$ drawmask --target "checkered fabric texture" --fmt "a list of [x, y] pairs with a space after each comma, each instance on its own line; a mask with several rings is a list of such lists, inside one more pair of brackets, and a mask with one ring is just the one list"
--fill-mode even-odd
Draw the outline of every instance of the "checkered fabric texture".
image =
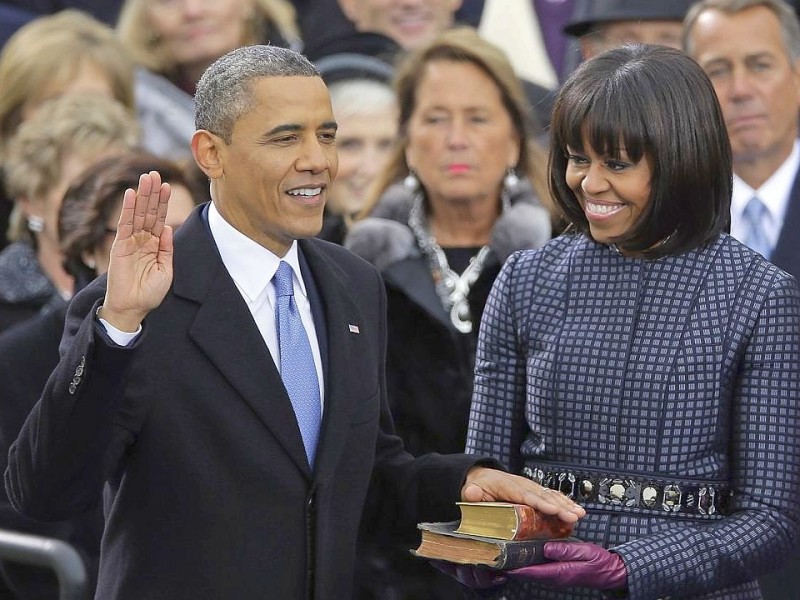
[[[516, 473], [528, 464], [561, 471], [588, 468], [604, 472], [731, 486], [734, 491], [730, 516], [700, 516], [592, 505], [574, 533], [582, 539], [615, 549], [627, 564], [630, 599], [691, 598], [743, 600], [761, 598], [755, 577], [777, 566], [798, 538], [800, 517], [800, 297], [795, 280], [725, 234], [702, 249], [657, 260], [627, 258], [585, 236], [574, 234], [558, 237], [542, 249], [513, 254], [496, 281], [484, 314], [479, 345], [467, 451], [496, 457]], [[590, 590], [553, 591], [514, 581], [502, 590], [508, 600], [603, 598], [602, 593]]]

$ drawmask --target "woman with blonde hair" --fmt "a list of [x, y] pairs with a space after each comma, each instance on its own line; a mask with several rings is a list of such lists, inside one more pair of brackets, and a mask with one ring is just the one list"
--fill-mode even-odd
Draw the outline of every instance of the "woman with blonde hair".
[[[464, 449], [472, 388], [472, 373], [478, 329], [488, 292], [505, 258], [515, 250], [542, 246], [551, 236], [550, 216], [542, 201], [547, 197], [545, 154], [532, 138], [527, 103], [520, 83], [504, 53], [470, 28], [454, 28], [412, 53], [399, 65], [394, 84], [399, 108], [399, 139], [378, 179], [364, 218], [353, 225], [343, 244], [380, 268], [387, 287], [388, 339], [386, 370], [388, 395], [398, 433], [411, 454], [460, 452]], [[438, 596], [429, 596], [428, 588], [437, 586], [433, 571], [421, 571], [409, 562], [407, 549], [415, 540], [369, 540], [363, 554], [386, 558], [378, 548], [393, 544], [397, 555], [384, 562], [397, 567], [368, 573], [360, 580], [377, 591], [391, 585], [409, 598], [458, 597], [451, 581], [444, 581]]]
[[139, 131], [134, 115], [116, 100], [97, 95], [70, 94], [50, 101], [42, 106], [33, 117], [22, 124], [6, 151], [4, 167], [7, 188], [15, 203], [8, 235], [12, 242], [0, 254], [0, 329], [35, 315], [48, 302], [71, 297], [73, 290], [73, 278], [64, 270], [57, 229], [57, 216], [63, 193], [74, 178], [97, 159], [138, 146]]
[[139, 67], [136, 74], [136, 98], [145, 137], [151, 140], [147, 148], [161, 155], [174, 158], [190, 156], [189, 142], [194, 131], [194, 109], [193, 98], [196, 84], [205, 69], [215, 60], [235, 48], [260, 43], [267, 43], [299, 50], [302, 46], [298, 31], [294, 9], [288, 0], [208, 0], [201, 2], [188, 2], [184, 0], [124, 0], [117, 27], [118, 35]]
[[[134, 76], [133, 63], [111, 28], [76, 10], [66, 10], [55, 14], [34, 19], [16, 31], [1, 49], [0, 57], [0, 164], [4, 159], [7, 145], [21, 123], [35, 113], [39, 105], [51, 98], [72, 93], [91, 93], [112, 97], [133, 111], [134, 107]], [[0, 248], [5, 247], [8, 220], [13, 205], [0, 182]]]
[[51, 98], [73, 92], [86, 93], [99, 93], [113, 98], [132, 110], [134, 106], [133, 63], [111, 28], [77, 10], [66, 10], [55, 14], [35, 19], [17, 31], [2, 48], [0, 60], [0, 159], [10, 138], [22, 121], [32, 114], [41, 103]]
[[341, 244], [354, 220], [362, 211], [376, 177], [382, 170], [397, 136], [397, 101], [391, 85], [394, 69], [390, 63], [373, 56], [348, 53], [337, 53], [322, 58], [315, 63], [327, 85], [337, 126], [337, 139], [338, 171], [326, 202], [322, 231], [317, 235], [322, 239]]

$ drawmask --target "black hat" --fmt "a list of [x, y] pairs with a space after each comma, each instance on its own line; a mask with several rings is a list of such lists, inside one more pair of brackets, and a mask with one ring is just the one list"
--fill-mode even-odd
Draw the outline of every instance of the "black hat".
[[402, 51], [401, 47], [391, 38], [382, 34], [371, 32], [352, 31], [341, 33], [337, 33], [315, 40], [305, 41], [303, 52], [308, 59], [315, 63], [323, 57], [334, 54], [343, 53], [353, 53], [377, 57], [389, 62]]
[[316, 61], [315, 65], [320, 72], [324, 81], [329, 85], [338, 81], [350, 79], [369, 79], [387, 83], [391, 82], [394, 72], [393, 66], [380, 58], [363, 54], [348, 52], [343, 52], [324, 56]]
[[395, 61], [402, 51], [399, 45], [387, 36], [377, 33], [352, 31], [333, 36], [317, 42], [313, 47], [307, 44], [304, 50], [306, 55], [315, 65], [328, 85], [337, 81], [354, 78], [367, 78], [389, 83], [393, 76]]
[[663, 20], [682, 21], [690, 6], [697, 0], [576, 0], [572, 18], [563, 28], [563, 32], [568, 35], [579, 37], [587, 33], [592, 26], [596, 24], [618, 21], [641, 20]]

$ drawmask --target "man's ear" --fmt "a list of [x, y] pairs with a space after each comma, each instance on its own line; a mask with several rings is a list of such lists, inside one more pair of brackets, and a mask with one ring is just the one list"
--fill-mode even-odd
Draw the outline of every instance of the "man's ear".
[[200, 169], [211, 179], [218, 179], [222, 177], [224, 173], [222, 153], [224, 152], [224, 147], [225, 142], [218, 136], [206, 130], [200, 129], [193, 134], [190, 145], [195, 160]]

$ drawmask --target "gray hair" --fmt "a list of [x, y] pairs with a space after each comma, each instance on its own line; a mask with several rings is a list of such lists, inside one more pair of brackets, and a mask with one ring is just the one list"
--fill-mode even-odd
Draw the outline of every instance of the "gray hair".
[[729, 14], [735, 14], [751, 8], [761, 6], [773, 12], [779, 23], [784, 47], [792, 63], [800, 58], [800, 22], [794, 9], [783, 0], [702, 0], [692, 6], [688, 12], [684, 21], [682, 36], [682, 47], [687, 54], [692, 55], [692, 51], [690, 35], [695, 22], [702, 12], [713, 9]]
[[223, 138], [226, 143], [230, 143], [233, 129], [238, 119], [255, 107], [255, 99], [253, 94], [252, 81], [259, 78], [300, 76], [305, 77], [320, 77], [320, 73], [312, 63], [299, 53], [282, 47], [267, 45], [253, 45], [236, 49], [218, 59], [205, 71], [197, 85], [195, 97], [195, 124], [197, 129], [205, 129]]

